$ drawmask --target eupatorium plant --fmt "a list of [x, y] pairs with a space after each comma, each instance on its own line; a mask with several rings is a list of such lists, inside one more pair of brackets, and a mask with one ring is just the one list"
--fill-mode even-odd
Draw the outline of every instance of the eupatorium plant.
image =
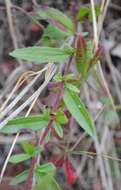
[[[58, 10], [48, 7], [42, 7], [36, 14], [35, 19], [41, 20], [45, 20], [48, 22], [48, 26], [44, 30], [41, 42], [45, 46], [36, 46], [18, 49], [17, 49], [10, 53], [12, 57], [32, 62], [36, 64], [42, 64], [43, 66], [49, 62], [58, 65], [63, 63], [63, 71], [56, 74], [48, 86], [48, 99], [51, 98], [50, 94], [52, 93], [55, 95], [54, 102], [50, 103], [50, 106], [46, 105], [46, 100], [44, 106], [45, 108], [41, 114], [35, 115], [31, 115], [27, 117], [20, 117], [10, 120], [5, 127], [0, 130], [1, 133], [8, 134], [14, 134], [20, 132], [24, 129], [26, 129], [35, 133], [43, 131], [38, 140], [34, 145], [29, 142], [22, 142], [21, 145], [23, 153], [10, 156], [9, 163], [16, 164], [30, 159], [30, 168], [29, 168], [21, 173], [12, 180], [11, 184], [16, 185], [17, 183], [21, 183], [25, 181], [23, 189], [28, 190], [32, 189], [35, 190], [39, 189], [44, 190], [59, 190], [60, 188], [54, 177], [57, 170], [62, 167], [68, 184], [70, 185], [74, 184], [77, 178], [73, 164], [70, 160], [70, 146], [68, 146], [68, 134], [72, 127], [75, 127], [74, 123], [76, 122], [86, 133], [92, 137], [95, 135], [95, 129], [94, 124], [83, 102], [81, 101], [79, 93], [84, 81], [85, 81], [99, 58], [100, 58], [102, 51], [100, 48], [95, 52], [92, 41], [85, 40], [84, 33], [77, 33], [74, 23], [70, 18]], [[54, 148], [54, 146], [58, 148], [60, 153], [49, 158], [47, 163], [41, 163], [41, 156], [40, 158], [40, 162], [38, 162], [39, 155], [47, 151], [49, 146]], [[51, 145], [53, 137], [55, 137], [56, 141], [55, 145]], [[72, 64], [76, 68], [76, 72], [74, 73], [71, 68]], [[77, 19], [79, 19], [79, 12], [77, 15]], [[59, 40], [61, 46], [57, 45]], [[70, 123], [73, 119], [73, 125]], [[32, 185], [34, 180], [34, 187]]]

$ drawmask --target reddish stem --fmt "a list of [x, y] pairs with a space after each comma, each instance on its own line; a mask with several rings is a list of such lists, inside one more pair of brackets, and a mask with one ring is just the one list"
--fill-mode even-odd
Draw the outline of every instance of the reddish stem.
[[[61, 93], [60, 91], [57, 96], [54, 104], [51, 110], [52, 117], [51, 118], [42, 136], [39, 140], [39, 144], [42, 145], [44, 144], [44, 141], [49, 131], [50, 130], [55, 119], [55, 113], [57, 109], [62, 98], [63, 92], [64, 84], [62, 81], [60, 89]], [[33, 157], [31, 163], [29, 171], [29, 174], [26, 181], [25, 182], [24, 186], [24, 190], [29, 190], [31, 189], [32, 181], [33, 173], [37, 160], [37, 156], [35, 157]]]
[[37, 161], [37, 156], [35, 157], [33, 157], [31, 163], [29, 171], [29, 174], [26, 181], [25, 182], [24, 186], [24, 190], [30, 190], [31, 188], [32, 181], [33, 173], [34, 168]]

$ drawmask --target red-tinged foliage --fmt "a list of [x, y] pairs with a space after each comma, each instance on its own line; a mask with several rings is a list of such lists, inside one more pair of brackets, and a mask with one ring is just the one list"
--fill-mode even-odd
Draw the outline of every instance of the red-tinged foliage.
[[67, 29], [60, 23], [54, 20], [50, 20], [49, 18], [48, 22], [49, 20], [49, 23], [56, 27], [64, 32], [67, 32]]
[[84, 55], [86, 51], [86, 42], [84, 38], [80, 35], [78, 35], [75, 42], [76, 52], [76, 60], [79, 61], [77, 60], [81, 61], [81, 60]]
[[53, 163], [54, 164], [56, 168], [61, 168], [63, 166], [64, 158], [57, 155], [58, 156], [53, 155], [55, 156], [51, 157], [49, 161]]
[[48, 160], [53, 163], [57, 169], [61, 168], [62, 166], [64, 169], [64, 174], [66, 178], [67, 184], [69, 185], [73, 185], [75, 183], [76, 177], [77, 179], [76, 173], [71, 162], [67, 156], [64, 158], [65, 157], [61, 157], [58, 155], [54, 156], [56, 155], [53, 156]]
[[69, 185], [73, 185], [75, 183], [76, 177], [77, 179], [76, 173], [72, 165], [72, 164], [68, 158], [67, 156], [64, 160], [64, 161], [63, 165], [66, 178], [67, 182]]
[[79, 51], [82, 47], [86, 52], [86, 42], [84, 38], [80, 35], [79, 34], [76, 38], [75, 45], [75, 46]]

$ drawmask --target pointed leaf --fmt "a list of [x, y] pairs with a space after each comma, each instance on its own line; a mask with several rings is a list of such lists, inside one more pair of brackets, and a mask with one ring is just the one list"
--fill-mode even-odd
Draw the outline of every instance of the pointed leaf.
[[53, 190], [61, 190], [61, 189], [59, 185], [55, 179], [53, 177], [51, 183]]
[[16, 176], [11, 180], [10, 185], [16, 186], [18, 183], [21, 183], [25, 181], [28, 175], [28, 170], [26, 170], [22, 172]]
[[63, 111], [59, 110], [57, 110], [56, 115], [56, 122], [63, 125], [67, 123], [68, 121], [67, 117], [66, 116]]
[[94, 130], [95, 132], [94, 128], [93, 123], [84, 105], [81, 101], [79, 97], [76, 93], [69, 90], [70, 89], [65, 88], [64, 90], [64, 94], [63, 98], [64, 102], [67, 107], [67, 108], [78, 123], [90, 136], [94, 136]]
[[30, 155], [32, 155], [34, 151], [35, 148], [34, 147], [31, 143], [27, 141], [24, 141], [20, 143], [22, 148], [23, 148], [24, 152]]
[[77, 14], [77, 18], [78, 20], [82, 20], [84, 16], [85, 17], [88, 16], [89, 12], [89, 7], [81, 7], [78, 12]]
[[16, 164], [29, 159], [30, 157], [31, 159], [31, 155], [24, 153], [19, 153], [21, 154], [12, 155], [9, 160], [10, 163]]
[[43, 7], [36, 13], [43, 19], [47, 19], [49, 23], [53, 24], [56, 27], [60, 29], [65, 32], [70, 32], [68, 33], [73, 34], [74, 30], [74, 27], [72, 22], [71, 19], [64, 14], [60, 11], [56, 9], [49, 7]]
[[76, 63], [77, 69], [81, 75], [83, 80], [84, 79], [85, 79], [88, 73], [90, 66], [90, 60], [92, 60], [93, 56], [93, 47], [92, 42], [88, 41], [87, 43], [83, 37], [79, 36], [80, 37], [76, 40], [78, 40], [77, 43], [78, 41], [77, 45], [80, 46], [80, 50], [78, 46], [77, 48], [76, 53]]
[[70, 83], [66, 83], [65, 85], [67, 89], [68, 89], [77, 93], [81, 92], [80, 91], [77, 87], [77, 86]]
[[44, 173], [49, 173], [55, 171], [55, 167], [51, 162], [49, 163], [48, 161], [48, 163], [41, 165], [37, 165], [35, 169], [35, 172]]
[[53, 123], [53, 128], [54, 128], [58, 136], [61, 138], [63, 137], [63, 130], [60, 124], [56, 122]]
[[50, 24], [47, 26], [48, 27], [44, 29], [44, 34], [43, 32], [42, 41], [43, 39], [48, 37], [48, 38], [57, 40], [57, 39], [61, 40], [59, 39], [64, 39], [64, 37], [68, 36], [68, 33], [66, 33], [59, 29]]
[[9, 121], [5, 127], [0, 130], [1, 133], [10, 134], [16, 133], [24, 129], [26, 129], [34, 131], [40, 130], [47, 126], [47, 123], [49, 118], [44, 117], [41, 115], [37, 115], [39, 116], [35, 116], [21, 117], [17, 118]]
[[32, 190], [41, 190], [39, 189], [44, 190], [61, 190], [60, 186], [58, 184], [55, 180], [53, 176], [49, 174], [46, 175], [41, 177], [41, 179], [39, 180], [37, 184]]
[[50, 47], [39, 47], [33, 46], [35, 47], [31, 47], [25, 48], [17, 49], [10, 53], [11, 56], [16, 58], [21, 59], [28, 61], [36, 62], [37, 63], [54, 62], [61, 62], [65, 61], [72, 52], [70, 52], [65, 49], [56, 48]]

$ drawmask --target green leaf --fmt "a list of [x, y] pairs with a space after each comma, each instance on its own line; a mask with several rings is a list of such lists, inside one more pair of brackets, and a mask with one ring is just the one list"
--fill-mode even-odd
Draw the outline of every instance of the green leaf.
[[66, 83], [65, 85], [67, 89], [68, 89], [77, 93], [81, 92], [80, 91], [76, 86], [70, 83]]
[[9, 160], [10, 163], [16, 164], [24, 161], [29, 159], [30, 157], [31, 159], [31, 155], [24, 153], [19, 153], [21, 154], [12, 155]]
[[31, 143], [27, 141], [24, 141], [20, 143], [22, 148], [23, 148], [24, 152], [30, 155], [32, 155], [34, 151], [35, 148], [34, 147]]
[[69, 52], [69, 49], [68, 51], [65, 49], [56, 48], [50, 47], [41, 47], [33, 46], [35, 47], [31, 47], [25, 48], [17, 49], [10, 53], [11, 56], [16, 58], [21, 59], [28, 61], [32, 61], [37, 63], [54, 62], [63, 62], [67, 59], [70, 54], [72, 54], [72, 51]]
[[[95, 12], [97, 18], [101, 13], [100, 8], [100, 6], [99, 5], [95, 5]], [[92, 11], [90, 6], [88, 17], [88, 18], [91, 23], [93, 19], [92, 16]]]
[[60, 81], [58, 82], [63, 81], [63, 76], [61, 74], [57, 74], [53, 77], [54, 81]]
[[41, 190], [39, 189], [44, 190], [61, 190], [61, 189], [57, 182], [56, 182], [54, 178], [51, 174], [46, 174], [48, 175], [43, 176], [42, 175], [40, 180], [38, 180], [37, 185], [31, 190]]
[[60, 74], [56, 74], [53, 79], [56, 81], [61, 81], [65, 80], [64, 81], [72, 80], [76, 79], [74, 77], [74, 74], [67, 74], [63, 76]]
[[43, 7], [36, 13], [43, 19], [47, 19], [49, 23], [53, 24], [56, 27], [66, 32], [66, 31], [71, 34], [75, 33], [74, 32], [74, 27], [72, 22], [71, 19], [64, 14], [58, 10], [53, 8], [47, 7]]
[[55, 166], [51, 163], [48, 162], [48, 163], [41, 165], [38, 164], [35, 169], [35, 172], [42, 173], [47, 173], [45, 174], [55, 171]]
[[[81, 47], [80, 50], [81, 57], [78, 59], [78, 57], [76, 57], [76, 63], [77, 69], [81, 75], [83, 80], [84, 79], [85, 79], [88, 73], [90, 66], [89, 62], [93, 57], [93, 46], [91, 41], [86, 42], [84, 38], [83, 40], [85, 41], [85, 47]], [[79, 51], [78, 48], [77, 51]]]
[[1, 133], [7, 134], [11, 134], [16, 133], [24, 129], [26, 129], [34, 131], [40, 130], [46, 127], [48, 122], [49, 118], [45, 117], [42, 115], [39, 115], [37, 116], [20, 117], [9, 121], [5, 127], [0, 130]]
[[58, 136], [61, 138], [63, 137], [63, 130], [60, 124], [56, 122], [53, 123], [53, 128], [54, 128]]
[[77, 14], [77, 18], [78, 20], [82, 20], [84, 18], [82, 17], [88, 16], [89, 12], [89, 7], [81, 7], [78, 12]]
[[[87, 18], [88, 18], [91, 23], [92, 19], [92, 13], [91, 6], [84, 6], [86, 7], [81, 7], [78, 12], [77, 15], [77, 19], [81, 21], [82, 21], [82, 19], [86, 17]], [[97, 17], [101, 14], [100, 7], [100, 6], [95, 4], [95, 9], [96, 17]]]
[[42, 117], [48, 120], [49, 120], [50, 116], [50, 109], [48, 108], [43, 108], [42, 113], [43, 111]]
[[94, 136], [95, 132], [94, 128], [93, 123], [84, 105], [81, 101], [79, 97], [76, 93], [71, 91], [65, 87], [64, 90], [64, 94], [63, 99], [65, 104], [67, 108], [78, 123], [90, 136]]
[[84, 62], [82, 63], [81, 72], [82, 76], [85, 77], [87, 76], [88, 72], [88, 71], [90, 67], [89, 61], [92, 59], [93, 55], [93, 46], [91, 41], [88, 41], [87, 44], [87, 49], [85, 55]]
[[59, 110], [57, 110], [56, 115], [56, 122], [63, 125], [63, 124], [67, 124], [68, 120], [66, 116], [63, 111]]
[[21, 183], [25, 181], [28, 175], [28, 170], [26, 170], [22, 172], [16, 176], [11, 180], [10, 185], [16, 186], [18, 183]]
[[88, 41], [87, 44], [87, 48], [86, 57], [86, 61], [87, 61], [93, 57], [93, 45], [91, 41]]
[[66, 33], [59, 29], [54, 27], [54, 26], [50, 24], [47, 26], [48, 27], [44, 29], [44, 34], [43, 32], [42, 40], [43, 38], [47, 38], [47, 37], [51, 39], [57, 39], [55, 40], [59, 39], [59, 40], [64, 38], [64, 37], [68, 36], [68, 33]]
[[61, 190], [60, 186], [59, 185], [53, 177], [51, 183], [53, 190]]

